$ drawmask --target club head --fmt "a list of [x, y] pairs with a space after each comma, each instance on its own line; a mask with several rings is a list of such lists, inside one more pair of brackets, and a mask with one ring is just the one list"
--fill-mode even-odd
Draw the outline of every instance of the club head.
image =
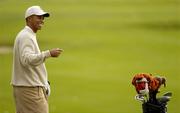
[[164, 103], [168, 102], [172, 96], [172, 93], [170, 92], [166, 92], [163, 96], [158, 98], [158, 101]]
[[166, 92], [163, 96], [173, 97], [172, 96], [172, 92]]
[[139, 101], [144, 103], [146, 100], [144, 95], [139, 95], [138, 93], [135, 97], [135, 99]]

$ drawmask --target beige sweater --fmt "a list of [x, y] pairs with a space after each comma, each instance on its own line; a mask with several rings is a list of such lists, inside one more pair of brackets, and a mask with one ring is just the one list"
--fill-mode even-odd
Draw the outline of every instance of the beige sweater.
[[29, 26], [24, 26], [26, 27], [22, 30], [20, 32], [17, 36], [14, 44], [13, 57], [13, 67], [11, 84], [15, 86], [43, 86], [47, 85], [47, 73], [46, 68], [44, 62], [46, 58], [50, 57], [50, 53], [49, 50], [41, 52], [40, 51], [36, 38], [36, 35]]

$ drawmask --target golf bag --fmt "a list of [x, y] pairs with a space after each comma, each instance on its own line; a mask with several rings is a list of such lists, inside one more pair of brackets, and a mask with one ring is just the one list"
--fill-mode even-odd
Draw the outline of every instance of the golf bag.
[[150, 92], [149, 95], [149, 99], [145, 102], [143, 102], [142, 107], [143, 113], [167, 113], [167, 103], [170, 99], [172, 95], [172, 93], [168, 92], [163, 95], [162, 97], [158, 98], [156, 98], [156, 96], [157, 92]]
[[163, 96], [158, 98], [156, 97], [158, 92], [161, 85], [164, 84], [164, 88], [166, 85], [166, 79], [163, 77], [158, 76], [154, 77], [153, 78], [152, 74], [148, 74], [140, 73], [141, 74], [136, 74], [133, 78], [132, 83], [135, 87], [137, 93], [138, 93], [135, 97], [135, 99], [141, 101], [142, 103], [142, 107], [143, 113], [167, 113], [167, 103], [170, 99], [172, 95], [172, 93], [170, 92], [165, 93]]

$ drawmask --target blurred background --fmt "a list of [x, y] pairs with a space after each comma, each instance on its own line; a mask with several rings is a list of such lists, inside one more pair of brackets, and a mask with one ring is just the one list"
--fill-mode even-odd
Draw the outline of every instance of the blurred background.
[[50, 113], [141, 113], [141, 103], [135, 100], [134, 97], [136, 94], [135, 90], [131, 83], [134, 74], [141, 73], [151, 73], [155, 75], [161, 75], [167, 77], [167, 88], [161, 87], [161, 91], [158, 96], [168, 91], [173, 92], [173, 97], [168, 104], [168, 113], [180, 113], [180, 109], [176, 107], [180, 105], [180, 89], [179, 85], [180, 75], [180, 0], [0, 0], [0, 113], [15, 113], [15, 108], [12, 93], [12, 88], [10, 84], [12, 70], [12, 51], [14, 40], [17, 34], [25, 25], [24, 15], [27, 8], [33, 5], [40, 5], [45, 11], [49, 11], [51, 15], [50, 18], [45, 19], [45, 24], [41, 31], [37, 32], [37, 37], [41, 50], [45, 50], [57, 47], [64, 49], [63, 54], [57, 59], [51, 58], [46, 60], [46, 65], [51, 83], [51, 87], [52, 93], [49, 99]]

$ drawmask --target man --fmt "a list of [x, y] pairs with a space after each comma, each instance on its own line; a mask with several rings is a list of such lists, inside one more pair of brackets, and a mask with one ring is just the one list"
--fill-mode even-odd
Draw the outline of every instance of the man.
[[47, 74], [46, 68], [44, 63], [47, 58], [52, 57], [58, 57], [61, 53], [64, 50], [57, 48], [40, 52], [36, 38], [36, 34], [38, 30], [40, 30], [44, 23], [44, 17], [50, 17], [49, 13], [45, 12], [38, 6], [32, 6], [27, 9], [25, 14], [26, 24], [25, 28], [19, 32], [19, 33], [16, 38], [14, 45], [13, 56], [13, 70], [11, 83], [13, 86], [13, 90], [16, 107], [16, 113], [48, 113], [48, 104], [47, 97], [50, 93], [50, 88], [48, 83]]

